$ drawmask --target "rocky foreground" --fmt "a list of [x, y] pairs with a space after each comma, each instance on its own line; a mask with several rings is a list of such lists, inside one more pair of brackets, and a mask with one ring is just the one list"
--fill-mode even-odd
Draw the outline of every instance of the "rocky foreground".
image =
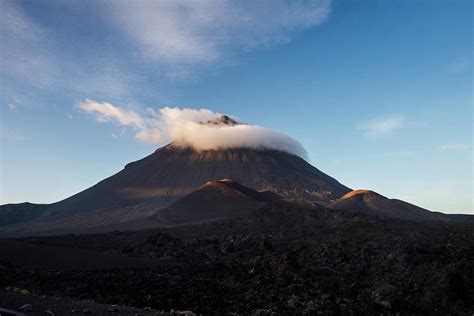
[[[434, 222], [418, 223], [329, 210], [314, 204], [297, 204], [284, 201], [276, 201], [250, 216], [239, 219], [172, 228], [110, 233], [94, 235], [72, 235], [48, 237], [35, 237], [0, 241], [0, 254], [0, 287], [9, 290], [0, 291], [1, 307], [17, 309], [28, 302], [27, 296], [35, 295], [37, 309], [43, 313], [47, 309], [56, 315], [70, 314], [67, 309], [46, 306], [52, 297], [87, 304], [76, 311], [96, 314], [119, 313], [128, 314], [124, 311], [95, 310], [93, 306], [125, 305], [143, 315], [152, 312], [178, 310], [207, 315], [394, 315], [398, 314], [469, 315], [474, 314], [474, 225], [464, 223]], [[26, 290], [30, 293], [24, 296], [12, 294], [14, 288]]]

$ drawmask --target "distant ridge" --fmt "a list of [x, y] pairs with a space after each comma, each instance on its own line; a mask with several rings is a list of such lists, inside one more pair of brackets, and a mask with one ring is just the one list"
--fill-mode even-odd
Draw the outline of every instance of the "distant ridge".
[[370, 190], [355, 190], [346, 194], [327, 206], [330, 208], [352, 212], [359, 212], [377, 216], [384, 217], [416, 221], [425, 221], [429, 220], [444, 221], [464, 221], [471, 218], [469, 215], [454, 215], [437, 212], [433, 212], [422, 208], [404, 201], [396, 199], [390, 199], [375, 192]]
[[18, 223], [27, 222], [41, 216], [44, 212], [49, 206], [48, 204], [36, 204], [25, 202], [26, 203], [10, 204], [5, 204], [0, 207], [0, 226], [17, 224]]

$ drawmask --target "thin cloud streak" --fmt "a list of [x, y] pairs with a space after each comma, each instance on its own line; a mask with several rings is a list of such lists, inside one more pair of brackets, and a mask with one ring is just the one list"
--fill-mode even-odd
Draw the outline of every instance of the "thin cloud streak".
[[447, 68], [450, 72], [458, 74], [464, 73], [469, 71], [471, 67], [471, 65], [470, 61], [466, 58], [459, 58], [449, 64]]
[[471, 146], [470, 146], [466, 144], [458, 143], [456, 144], [443, 144], [437, 147], [439, 148], [436, 148], [440, 151], [444, 152], [455, 151], [464, 151], [469, 150]]
[[379, 137], [389, 135], [395, 131], [400, 129], [405, 126], [406, 121], [404, 117], [399, 115], [395, 115], [397, 116], [393, 116], [377, 118], [371, 120], [360, 124], [357, 127], [358, 130], [364, 131], [365, 135], [369, 137]]

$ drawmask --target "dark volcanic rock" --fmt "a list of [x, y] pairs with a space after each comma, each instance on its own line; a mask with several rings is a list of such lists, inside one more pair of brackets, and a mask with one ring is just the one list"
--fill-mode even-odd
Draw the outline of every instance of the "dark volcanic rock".
[[[22, 306], [31, 306], [31, 311], [21, 310], [26, 313], [20, 315], [47, 315], [51, 316], [55, 315], [59, 316], [68, 315], [116, 315], [111, 313], [108, 311], [109, 305], [96, 303], [89, 300], [80, 300], [68, 298], [63, 298], [40, 295], [21, 296], [13, 291], [0, 289], [0, 315], [11, 315], [7, 313], [4, 314], [2, 308], [7, 308], [11, 311], [19, 311]], [[157, 310], [144, 310], [140, 308], [134, 308], [127, 306], [119, 306], [121, 312], [117, 315], [126, 315], [134, 316], [138, 315], [149, 316], [159, 315]], [[170, 313], [163, 313], [163, 315], [170, 315]]]
[[415, 314], [446, 315], [471, 315], [474, 311], [474, 226], [461, 223], [439, 222], [413, 222], [373, 217], [365, 214], [334, 211], [312, 203], [294, 203], [279, 199], [270, 203], [255, 213], [243, 218], [180, 227], [90, 235], [43, 237], [28, 238], [16, 241], [34, 246], [60, 247], [79, 251], [104, 252], [148, 260], [148, 266], [102, 268], [97, 270], [38, 268], [20, 264], [10, 265], [11, 258], [1, 258], [0, 273], [0, 286], [7, 287], [28, 288], [34, 294], [82, 299], [90, 299], [103, 304], [120, 304], [142, 308], [150, 306], [157, 310], [190, 310], [197, 314], [226, 315], [230, 313], [241, 315], [264, 315], [274, 313], [280, 315], [378, 315]]

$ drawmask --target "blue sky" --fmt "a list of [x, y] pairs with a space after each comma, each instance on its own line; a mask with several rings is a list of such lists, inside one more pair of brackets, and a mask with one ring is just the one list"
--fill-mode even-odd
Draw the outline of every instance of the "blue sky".
[[372, 189], [386, 196], [405, 200], [432, 210], [473, 213], [472, 139], [473, 135], [472, 34], [472, 1], [466, 1], [244, 1], [136, 1], [18, 1], [1, 0], [0, 4], [1, 190], [0, 202], [53, 202], [78, 192], [121, 170], [126, 163], [147, 156], [160, 145], [140, 142], [129, 125], [118, 122], [100, 122], [77, 106], [87, 99], [108, 104], [145, 117], [148, 108], [179, 107], [203, 108], [236, 116], [246, 122], [280, 131], [300, 141], [308, 152], [312, 164], [352, 188]]

